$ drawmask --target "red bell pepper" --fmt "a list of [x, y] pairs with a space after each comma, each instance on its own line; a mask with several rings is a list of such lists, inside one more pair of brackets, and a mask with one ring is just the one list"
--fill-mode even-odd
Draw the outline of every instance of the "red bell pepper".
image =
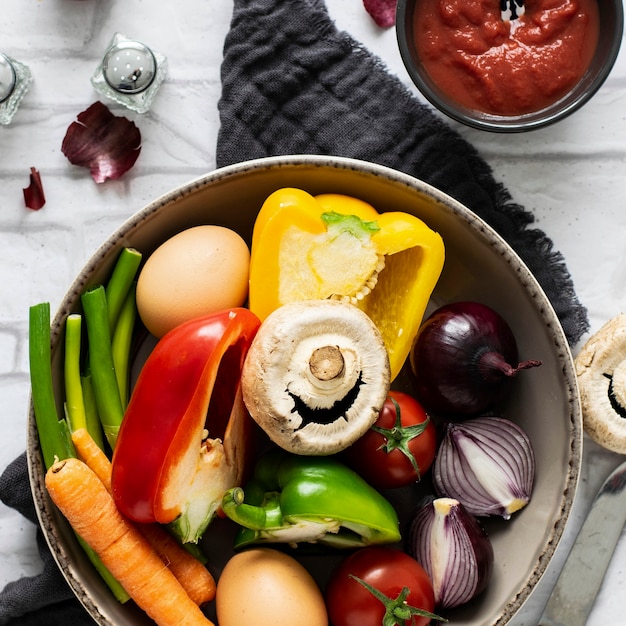
[[260, 325], [258, 317], [247, 309], [234, 308], [184, 323], [166, 334], [157, 344], [142, 368], [123, 419], [113, 457], [112, 486], [115, 500], [120, 510], [128, 517], [138, 522], [172, 523], [173, 528], [184, 542], [197, 542], [219, 508], [224, 492], [242, 482], [250, 450], [253, 423], [242, 400], [240, 385], [241, 370], [249, 347]]

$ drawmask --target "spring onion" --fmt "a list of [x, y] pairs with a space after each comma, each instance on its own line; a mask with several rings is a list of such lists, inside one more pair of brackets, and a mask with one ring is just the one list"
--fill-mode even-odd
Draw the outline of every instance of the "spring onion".
[[111, 447], [114, 448], [124, 412], [117, 381], [112, 353], [111, 333], [109, 326], [107, 303], [105, 289], [102, 285], [85, 291], [81, 297], [86, 322], [89, 347], [89, 367], [92, 378], [98, 412], [104, 430], [105, 436]]
[[[30, 307], [29, 318], [29, 355], [32, 399], [40, 444], [46, 470], [56, 461], [77, 456], [71, 439], [69, 426], [65, 418], [59, 418], [54, 393], [51, 360], [50, 303], [44, 302]], [[97, 555], [78, 535], [77, 539], [87, 556], [119, 602], [126, 602], [129, 598], [128, 594], [102, 563]]]

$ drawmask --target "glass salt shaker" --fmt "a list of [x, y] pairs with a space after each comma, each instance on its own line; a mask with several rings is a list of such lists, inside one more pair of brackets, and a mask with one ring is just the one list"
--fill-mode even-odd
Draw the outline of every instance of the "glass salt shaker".
[[32, 76], [29, 68], [25, 65], [0, 52], [0, 124], [6, 125], [10, 124], [32, 80]]
[[102, 60], [91, 79], [91, 83], [99, 93], [130, 109], [139, 113], [144, 113], [148, 111], [161, 84], [167, 73], [167, 60], [164, 55], [140, 42], [129, 38], [117, 32], [111, 40]]

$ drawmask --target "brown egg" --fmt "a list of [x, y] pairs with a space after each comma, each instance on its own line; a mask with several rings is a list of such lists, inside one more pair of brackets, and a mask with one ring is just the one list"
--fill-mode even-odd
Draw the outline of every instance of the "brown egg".
[[214, 225], [202, 225], [184, 230], [167, 240], [150, 255], [139, 275], [137, 287], [137, 310], [147, 329], [157, 338], [185, 321], [221, 310], [243, 305], [247, 299], [250, 256], [249, 248], [240, 235], [231, 229]]
[[323, 597], [317, 584], [308, 571], [297, 561], [289, 555], [271, 548], [254, 548], [236, 554], [227, 563], [218, 580], [216, 595], [217, 620], [220, 626], [313, 626], [328, 626], [328, 617]]

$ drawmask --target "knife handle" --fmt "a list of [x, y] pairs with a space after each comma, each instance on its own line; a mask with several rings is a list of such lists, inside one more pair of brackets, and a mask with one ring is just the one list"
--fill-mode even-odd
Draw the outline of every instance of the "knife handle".
[[596, 496], [565, 563], [542, 615], [537, 626], [585, 626], [625, 523], [626, 519], [626, 461], [616, 468], [608, 477]]

